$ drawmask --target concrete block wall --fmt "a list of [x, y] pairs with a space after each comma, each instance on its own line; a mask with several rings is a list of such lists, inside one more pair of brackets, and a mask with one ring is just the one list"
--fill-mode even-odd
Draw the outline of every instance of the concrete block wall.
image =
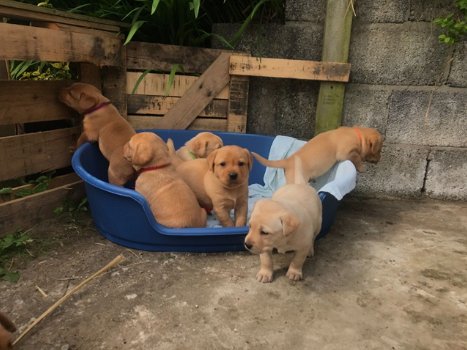
[[[367, 172], [360, 174], [355, 194], [368, 196], [425, 197], [444, 199], [467, 200], [467, 42], [462, 42], [450, 47], [440, 43], [437, 38], [439, 31], [431, 20], [455, 10], [453, 0], [411, 0], [359, 0], [355, 3], [357, 16], [353, 20], [349, 61], [352, 65], [350, 82], [346, 86], [343, 125], [363, 125], [377, 128], [385, 137], [382, 159], [378, 165], [367, 165]], [[309, 140], [313, 135], [315, 114], [319, 83], [302, 81], [252, 78], [250, 87], [248, 132], [273, 135], [280, 134]], [[320, 60], [326, 5], [326, 0], [286, 0], [285, 23], [251, 26], [238, 47], [256, 56]], [[227, 37], [239, 27], [219, 23], [214, 30]]]

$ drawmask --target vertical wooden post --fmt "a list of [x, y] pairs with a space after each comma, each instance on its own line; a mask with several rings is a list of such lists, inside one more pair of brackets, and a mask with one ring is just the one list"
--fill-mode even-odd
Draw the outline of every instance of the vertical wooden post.
[[[322, 61], [339, 62], [346, 63], [348, 59], [353, 11], [353, 0], [327, 0], [327, 4], [323, 46]], [[345, 88], [344, 83], [326, 82], [321, 82], [320, 87], [317, 106], [316, 115], [315, 134], [336, 128], [341, 125]]]

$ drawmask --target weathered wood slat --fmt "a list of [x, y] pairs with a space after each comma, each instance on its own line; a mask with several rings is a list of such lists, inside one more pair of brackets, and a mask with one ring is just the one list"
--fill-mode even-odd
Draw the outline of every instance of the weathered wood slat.
[[[128, 114], [147, 114], [163, 116], [180, 100], [180, 97], [166, 97], [158, 96], [136, 95], [128, 95]], [[198, 116], [206, 117], [225, 118], [227, 114], [228, 101], [224, 100], [218, 100], [216, 99], [206, 106], [206, 107]]]
[[[48, 190], [52, 189], [69, 184], [73, 182], [76, 182], [80, 180], [79, 176], [75, 172], [67, 174], [58, 176], [51, 179], [49, 185]], [[25, 190], [34, 188], [34, 184], [28, 184], [12, 188], [12, 194], [4, 194], [0, 195], [0, 203], [10, 201], [15, 199], [15, 193]]]
[[237, 75], [265, 77], [298, 79], [346, 82], [349, 80], [350, 70], [350, 64], [346, 63], [325, 62], [301, 60], [297, 60], [255, 57], [236, 55], [230, 56], [230, 66], [229, 70], [230, 74]]
[[126, 79], [127, 75], [126, 73], [127, 69], [126, 64], [126, 51], [123, 46], [119, 51], [118, 55], [121, 57], [122, 61], [121, 65], [114, 67], [103, 67], [102, 72], [102, 91], [103, 95], [110, 99], [114, 105], [119, 111], [122, 116], [125, 117], [127, 116], [127, 110]]
[[120, 27], [128, 27], [128, 24], [109, 20], [99, 19], [93, 17], [76, 14], [43, 7], [39, 7], [31, 4], [26, 4], [15, 1], [3, 0], [0, 4], [0, 16], [3, 17], [37, 21], [60, 23], [76, 26], [114, 32], [118, 32]]
[[[166, 96], [166, 85], [169, 78], [168, 74], [147, 73], [138, 86], [134, 94]], [[181, 75], [175, 75], [172, 87], [168, 92], [168, 96], [179, 97], [183, 96], [190, 87], [199, 77], [195, 76]], [[142, 72], [127, 72], [127, 94], [131, 94]], [[218, 99], [229, 99], [229, 89], [227, 85], [215, 98]]]
[[162, 118], [160, 127], [166, 129], [187, 129], [194, 120], [206, 107], [213, 99], [230, 82], [230, 76], [228, 72], [228, 66], [230, 53], [221, 53], [214, 62], [187, 91], [174, 107]]
[[0, 138], [0, 158], [2, 162], [0, 169], [0, 181], [16, 178], [30, 174], [62, 168], [70, 165], [71, 157], [70, 148], [74, 146], [80, 133], [80, 127], [74, 127], [72, 128], [55, 130], [51, 131], [19, 135]]
[[[200, 117], [195, 119], [188, 128], [192, 130], [204, 130], [227, 131], [227, 119], [202, 118]], [[164, 119], [160, 117], [137, 116], [133, 115], [129, 115], [128, 119], [130, 123], [134, 128], [138, 130], [143, 129], [163, 129], [161, 122]]]
[[70, 118], [75, 114], [73, 111], [58, 100], [58, 95], [59, 89], [70, 84], [70, 81], [0, 81], [0, 125], [4, 125], [20, 123], [66, 119]]
[[95, 64], [99, 66], [107, 65], [110, 66], [121, 66], [123, 62], [120, 52], [122, 43], [117, 34], [113, 40], [109, 35], [97, 34], [93, 35], [74, 32], [65, 32], [58, 30], [44, 28], [40, 28], [4, 23], [0, 23], [0, 36], [2, 39], [2, 44], [0, 47], [0, 59], [11, 60], [31, 60], [48, 61], [71, 62], [86, 62]]
[[227, 131], [232, 132], [246, 133], [247, 119], [248, 93], [249, 87], [249, 77], [237, 76], [233, 75], [235, 76], [231, 76], [230, 83], [230, 94], [228, 102], [228, 109], [227, 120], [228, 122]]
[[128, 69], [143, 70], [152, 69], [152, 70], [169, 72], [174, 64], [180, 64], [183, 68], [183, 72], [188, 74], [193, 73], [199, 73], [205, 71], [224, 50], [201, 48], [157, 44], [137, 42], [131, 42], [126, 45], [127, 53], [127, 63]]
[[82, 180], [77, 180], [64, 185], [29, 196], [0, 204], [0, 236], [19, 230], [24, 230], [43, 220], [55, 216], [54, 211], [57, 207], [61, 206], [66, 198], [72, 198], [76, 200], [84, 197], [84, 186]]

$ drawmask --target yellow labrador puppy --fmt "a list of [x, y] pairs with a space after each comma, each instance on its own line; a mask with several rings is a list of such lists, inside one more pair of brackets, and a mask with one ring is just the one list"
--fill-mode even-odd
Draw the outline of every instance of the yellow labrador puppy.
[[302, 175], [308, 181], [316, 178], [325, 173], [338, 161], [351, 160], [359, 172], [364, 171], [364, 166], [363, 162], [367, 161], [373, 163], [377, 163], [380, 159], [383, 141], [383, 137], [376, 129], [359, 127], [339, 127], [339, 128], [325, 132], [319, 134], [310, 140], [301, 148], [288, 158], [279, 160], [269, 160], [253, 152], [253, 156], [262, 164], [268, 167], [280, 168], [284, 168], [285, 175], [287, 183], [294, 183], [295, 173], [294, 159], [299, 157], [303, 165], [302, 168]]
[[160, 137], [153, 133], [149, 132], [144, 132], [134, 135], [124, 147], [124, 155], [127, 160], [132, 163], [138, 174], [135, 185], [135, 190], [143, 195], [147, 200], [156, 219], [159, 223], [168, 227], [176, 228], [195, 227], [205, 227], [206, 223], [207, 215], [205, 210], [201, 208], [194, 193], [184, 181], [178, 175], [171, 161], [166, 144]]
[[76, 111], [84, 116], [83, 121], [83, 130], [77, 142], [76, 148], [86, 141], [94, 142], [98, 142], [100, 151], [109, 162], [108, 175], [109, 182], [116, 185], [122, 186], [134, 177], [134, 170], [130, 163], [123, 156], [123, 145], [136, 133], [128, 121], [121, 116], [115, 106], [112, 105], [110, 100], [103, 96], [97, 88], [89, 84], [81, 83], [75, 83], [62, 89], [59, 94], [59, 100]]
[[[224, 146], [214, 151], [205, 159], [202, 158], [189, 161], [183, 162], [177, 167], [177, 171], [194, 192], [201, 206], [208, 211], [213, 210], [222, 226], [227, 227], [246, 225], [248, 204], [248, 181], [249, 175], [252, 165], [252, 156], [248, 150], [237, 146], [231, 145], [229, 146]], [[235, 220], [232, 220], [229, 212], [234, 209]]]
[[[294, 281], [302, 279], [302, 268], [307, 256], [314, 256], [314, 242], [321, 229], [322, 219], [322, 205], [317, 192], [302, 179], [298, 178], [297, 183], [284, 185], [275, 192], [271, 199], [262, 199], [256, 202], [251, 214], [249, 225], [249, 230], [244, 242], [246, 249], [253, 253], [260, 255], [260, 269], [256, 276], [259, 282], [271, 282], [273, 278], [273, 268], [272, 253], [273, 249], [277, 249], [279, 253], [294, 251], [294, 255], [287, 272], [287, 277]], [[298, 157], [296, 163], [301, 163]]]

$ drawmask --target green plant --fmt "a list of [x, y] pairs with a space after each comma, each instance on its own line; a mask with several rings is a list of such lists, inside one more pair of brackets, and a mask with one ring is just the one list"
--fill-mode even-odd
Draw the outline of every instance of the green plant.
[[84, 212], [88, 211], [88, 207], [87, 206], [88, 202], [86, 197], [79, 201], [75, 201], [68, 199], [64, 201], [62, 205], [54, 209], [54, 213], [58, 215], [66, 213], [73, 215], [80, 212]]
[[455, 4], [460, 13], [456, 14], [451, 13], [445, 17], [435, 18], [434, 23], [443, 29], [443, 33], [438, 36], [440, 42], [447, 44], [453, 44], [461, 40], [466, 36], [467, 32], [467, 0], [456, 0]]
[[65, 80], [73, 78], [70, 68], [69, 63], [62, 63], [58, 62], [56, 63], [42, 62], [29, 60], [27, 61], [10, 61], [10, 78], [14, 80]]
[[23, 183], [25, 186], [15, 190], [11, 187], [6, 187], [0, 188], [0, 195], [9, 195], [14, 198], [21, 198], [37, 193], [42, 192], [48, 189], [53, 176], [54, 172], [47, 173], [49, 174], [39, 176], [38, 178], [24, 182]]
[[20, 276], [19, 272], [11, 270], [11, 266], [7, 268], [7, 266], [15, 255], [22, 254], [28, 249], [26, 247], [33, 241], [29, 235], [27, 231], [25, 232], [18, 231], [18, 232], [8, 234], [0, 239], [0, 279], [12, 282], [17, 282]]

